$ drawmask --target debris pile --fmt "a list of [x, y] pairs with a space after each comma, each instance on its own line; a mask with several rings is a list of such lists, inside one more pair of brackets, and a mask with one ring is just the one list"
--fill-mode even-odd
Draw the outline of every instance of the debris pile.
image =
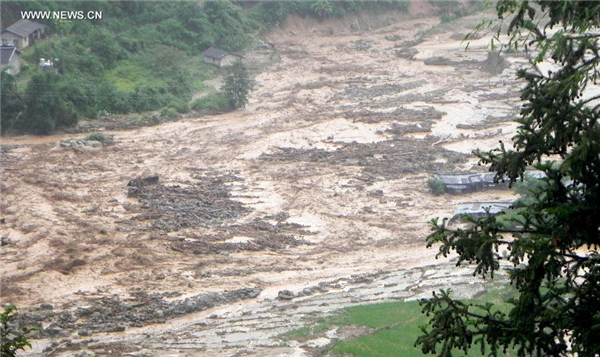
[[347, 118], [351, 119], [355, 122], [370, 123], [418, 122], [422, 122], [432, 124], [433, 121], [441, 119], [445, 113], [438, 111], [432, 107], [428, 107], [418, 110], [400, 107], [391, 112], [378, 112], [363, 110], [352, 112], [348, 112], [343, 115]]
[[411, 82], [396, 84], [385, 84], [366, 87], [368, 86], [351, 86], [347, 88], [341, 93], [335, 95], [333, 99], [372, 99], [380, 96], [389, 95], [394, 95], [404, 91], [420, 87], [428, 83], [426, 80], [416, 80]]
[[145, 292], [137, 292], [131, 298], [123, 300], [115, 296], [111, 297], [91, 298], [78, 304], [75, 308], [57, 309], [48, 304], [42, 304], [37, 311], [19, 313], [18, 320], [21, 324], [28, 326], [45, 326], [36, 337], [42, 337], [53, 336], [66, 337], [77, 331], [80, 336], [87, 336], [99, 332], [107, 332], [122, 331], [130, 327], [140, 327], [157, 323], [164, 323], [168, 320], [185, 314], [205, 310], [220, 305], [234, 303], [238, 301], [257, 297], [262, 291], [257, 288], [249, 287], [235, 290], [200, 294], [182, 299], [171, 299], [181, 294], [177, 293], [159, 293], [149, 294]]
[[170, 186], [158, 183], [158, 177], [153, 177], [142, 179], [138, 178], [129, 182], [128, 196], [140, 199], [139, 214], [134, 220], [149, 220], [152, 228], [166, 232], [178, 231], [183, 228], [220, 226], [226, 221], [235, 219], [247, 213], [251, 209], [244, 207], [243, 203], [231, 199], [230, 189], [227, 184], [236, 181], [243, 181], [243, 179], [234, 175], [208, 171], [204, 174], [194, 176], [195, 181]]
[[103, 143], [99, 141], [94, 140], [76, 139], [65, 139], [67, 140], [63, 140], [59, 141], [58, 145], [61, 147], [84, 148], [95, 148], [102, 147]]
[[382, 179], [397, 179], [405, 174], [421, 172], [429, 172], [433, 173], [437, 170], [446, 170], [457, 167], [466, 162], [468, 155], [448, 150], [438, 146], [432, 146], [431, 140], [425, 139], [400, 138], [373, 143], [340, 143], [342, 146], [333, 151], [321, 149], [312, 149], [280, 148], [274, 153], [261, 155], [260, 159], [270, 161], [298, 161], [327, 163], [332, 165], [355, 166], [362, 166], [363, 179], [371, 180]]
[[269, 249], [276, 250], [284, 249], [302, 244], [308, 244], [308, 242], [297, 236], [315, 234], [304, 229], [305, 227], [299, 224], [280, 222], [274, 225], [262, 219], [256, 219], [248, 223], [232, 225], [219, 229], [219, 235], [215, 237], [203, 237], [199, 239], [189, 238], [181, 238], [171, 243], [171, 249], [180, 252], [190, 252], [193, 254], [208, 254], [222, 252], [253, 251], [265, 250]]

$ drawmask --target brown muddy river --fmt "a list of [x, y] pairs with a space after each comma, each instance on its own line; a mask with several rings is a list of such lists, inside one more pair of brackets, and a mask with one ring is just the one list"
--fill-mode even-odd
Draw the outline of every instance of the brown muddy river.
[[[509, 190], [486, 191], [460, 196], [433, 196], [425, 183], [433, 174], [483, 170], [469, 154], [473, 148], [494, 148], [499, 140], [509, 140], [516, 129], [510, 118], [518, 113], [518, 94], [515, 90], [514, 69], [526, 60], [516, 55], [504, 58], [501, 68], [489, 64], [486, 38], [474, 41], [466, 52], [460, 39], [486, 15], [479, 14], [440, 26], [437, 18], [388, 15], [385, 19], [360, 18], [358, 30], [353, 19], [318, 22], [291, 18], [286, 27], [268, 35], [280, 60], [256, 75], [258, 86], [247, 108], [223, 115], [186, 118], [180, 121], [114, 133], [115, 145], [97, 148], [60, 147], [56, 142], [72, 136], [2, 138], [2, 232], [8, 243], [2, 250], [2, 299], [17, 300], [22, 310], [52, 332], [34, 342], [34, 355], [72, 355], [83, 352], [141, 356], [309, 355], [327, 339], [286, 345], [277, 336], [311, 321], [315, 316], [357, 303], [428, 296], [434, 287], [455, 285], [463, 296], [470, 296], [484, 289], [468, 268], [456, 270], [452, 262], [434, 259], [436, 249], [424, 249], [430, 218], [451, 216], [457, 204], [466, 201], [506, 201], [514, 198]], [[158, 182], [129, 181], [158, 174]], [[51, 310], [39, 308], [44, 303], [53, 305]]]

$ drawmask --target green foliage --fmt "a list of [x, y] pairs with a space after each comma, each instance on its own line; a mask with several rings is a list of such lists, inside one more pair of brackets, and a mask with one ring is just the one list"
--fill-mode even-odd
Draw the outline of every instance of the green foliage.
[[484, 10], [488, 5], [488, 3], [483, 1], [470, 1], [448, 0], [443, 1], [434, 1], [432, 5], [436, 6], [440, 14], [440, 20], [443, 24], [471, 14], [478, 11]]
[[174, 108], [178, 113], [183, 114], [188, 113], [190, 110], [190, 108], [186, 101], [173, 101], [175, 102], [171, 103], [169, 107]]
[[[419, 314], [420, 309], [418, 301], [396, 301], [348, 307], [335, 313], [331, 316], [321, 318], [309, 325], [287, 332], [280, 336], [282, 339], [303, 341], [314, 340], [325, 335], [326, 331], [330, 331], [337, 326], [344, 326], [338, 332], [346, 330], [352, 331], [360, 336], [349, 339], [335, 342], [327, 355], [374, 357], [394, 356], [411, 357], [423, 356], [422, 351], [413, 345], [415, 340], [419, 335], [420, 331], [419, 327], [427, 322], [426, 316]], [[504, 299], [514, 296], [513, 289], [507, 288], [503, 282], [490, 282], [485, 284], [486, 292], [472, 299], [460, 301], [464, 304], [471, 304], [496, 303], [499, 311], [507, 312], [509, 306], [504, 303]], [[466, 355], [472, 357], [481, 356], [480, 351], [472, 351]]]
[[231, 105], [229, 97], [222, 93], [211, 93], [207, 95], [194, 101], [191, 106], [193, 110], [200, 111], [205, 111], [211, 113], [223, 112], [231, 110]]
[[[600, 59], [597, 29], [600, 23], [598, 2], [572, 1], [542, 1], [502, 0], [495, 5], [500, 19], [509, 22], [507, 26], [497, 25], [495, 40], [506, 30], [510, 38], [507, 47], [516, 50], [534, 47], [538, 56], [530, 61], [530, 66], [519, 70], [516, 75], [526, 83], [520, 95], [524, 103], [519, 120], [519, 130], [513, 141], [514, 150], [508, 150], [502, 142], [500, 148], [487, 152], [475, 152], [481, 161], [500, 177], [507, 177], [513, 182], [517, 181], [531, 164], [547, 176], [540, 182], [518, 188], [526, 196], [514, 205], [521, 224], [517, 229], [509, 227], [496, 216], [489, 216], [476, 222], [466, 229], [448, 229], [445, 221], [433, 220], [433, 232], [427, 239], [427, 246], [439, 245], [439, 255], [446, 256], [453, 250], [459, 254], [459, 263], [478, 263], [474, 274], [487, 275], [500, 268], [498, 249], [505, 245], [509, 250], [508, 261], [513, 264], [510, 274], [511, 281], [520, 295], [510, 301], [511, 311], [499, 313], [489, 306], [479, 306], [475, 312], [473, 306], [457, 303], [444, 291], [423, 303], [423, 311], [432, 317], [417, 342], [424, 352], [449, 357], [453, 350], [467, 351], [474, 347], [491, 349], [490, 356], [499, 356], [508, 348], [514, 348], [517, 356], [595, 356], [600, 349], [600, 256], [597, 252], [600, 242], [600, 133], [598, 96], [592, 96], [584, 90], [598, 79]], [[541, 74], [534, 66], [543, 60], [553, 63], [557, 69], [550, 75]], [[476, 30], [481, 30], [492, 23], [479, 25]], [[541, 16], [548, 17], [540, 23]]]
[[[194, 89], [201, 87], [201, 81], [211, 78], [215, 70], [203, 64], [200, 53], [209, 46], [216, 46], [231, 51], [239, 51], [249, 43], [250, 24], [240, 6], [228, 1], [209, 2], [202, 5], [190, 2], [48, 2], [44, 1], [16, 2], [1, 2], [3, 19], [22, 10], [93, 10], [104, 11], [104, 19], [99, 21], [44, 21], [49, 27], [49, 31], [60, 35], [41, 41], [26, 49], [23, 55], [24, 63], [37, 64], [40, 58], [53, 59], [60, 76], [56, 75], [50, 80], [41, 74], [35, 74], [26, 92], [26, 111], [18, 123], [14, 123], [21, 101], [10, 87], [11, 81], [3, 81], [3, 98], [10, 98], [2, 106], [10, 115], [3, 119], [4, 128], [13, 127], [20, 131], [44, 134], [60, 128], [76, 124], [78, 118], [94, 118], [101, 114], [139, 112], [171, 107], [180, 114], [189, 110], [186, 103], [190, 100]], [[42, 109], [49, 105], [47, 112]]]
[[210, 22], [213, 24], [213, 28], [215, 41], [223, 49], [234, 52], [242, 50], [248, 43], [247, 33], [250, 28], [249, 22], [244, 15], [241, 8], [227, 0], [221, 0], [217, 1], [210, 1], [205, 4], [204, 9]]
[[[224, 0], [203, 2], [131, 1], [112, 2], [106, 1], [4, 1], [0, 3], [2, 19], [6, 24], [18, 20], [20, 11], [55, 11], [59, 10], [104, 11], [103, 19], [98, 21], [41, 20], [48, 26], [50, 37], [24, 50], [21, 76], [36, 72], [35, 67], [40, 58], [53, 59], [58, 72], [63, 76], [52, 85], [53, 90], [65, 91], [65, 94], [52, 94], [38, 86], [35, 90], [46, 93], [40, 99], [47, 100], [51, 94], [58, 98], [59, 104], [46, 116], [39, 115], [41, 104], [29, 110], [30, 117], [18, 125], [14, 124], [21, 101], [17, 96], [9, 94], [7, 85], [2, 98], [8, 98], [13, 111], [3, 122], [5, 128], [14, 127], [19, 130], [47, 133], [57, 128], [76, 124], [76, 118], [93, 118], [105, 113], [122, 114], [154, 110], [171, 106], [179, 112], [187, 111], [178, 103], [190, 101], [193, 90], [200, 87], [203, 80], [212, 78], [215, 70], [202, 63], [201, 52], [212, 45], [233, 52], [243, 51], [250, 43], [252, 30], [264, 30], [283, 22], [288, 14], [319, 17], [339, 16], [362, 9], [385, 9], [406, 7], [405, 0], [370, 1], [279, 1], [259, 2], [248, 9], [243, 9], [241, 3]], [[235, 107], [246, 104], [235, 97]], [[56, 117], [60, 114], [68, 114], [64, 119]], [[226, 109], [220, 104], [214, 108]]]
[[427, 181], [427, 184], [429, 188], [434, 195], [439, 195], [444, 194], [446, 190], [444, 182], [440, 180], [435, 178], [432, 178]]
[[260, 30], [267, 30], [275, 26], [283, 24], [287, 16], [291, 14], [318, 18], [339, 17], [351, 13], [355, 13], [362, 10], [374, 10], [385, 11], [393, 9], [403, 11], [407, 10], [409, 2], [405, 0], [354, 1], [352, 0], [343, 1], [321, 0], [304, 0], [300, 1], [266, 1], [258, 3], [247, 11], [247, 15], [253, 27]]
[[319, 17], [325, 17], [330, 16], [333, 12], [333, 7], [330, 1], [328, 0], [317, 0], [312, 4], [311, 8], [314, 13], [315, 14]]
[[71, 126], [77, 123], [78, 117], [75, 106], [67, 97], [73, 94], [78, 88], [71, 89], [67, 83], [61, 83], [62, 76], [53, 72], [46, 72], [33, 75], [25, 91], [25, 106], [26, 108], [22, 117], [16, 125], [19, 129], [36, 134], [47, 134], [51, 132], [56, 128]]
[[160, 113], [161, 117], [167, 118], [170, 119], [176, 118], [178, 115], [178, 113], [176, 109], [172, 107], [167, 107], [169, 108], [164, 108]]
[[113, 136], [107, 136], [102, 133], [98, 132], [95, 132], [85, 137], [85, 140], [93, 141], [97, 141], [100, 142], [105, 145], [109, 145], [113, 143], [114, 143], [114, 141]]
[[251, 78], [247, 70], [241, 61], [237, 60], [231, 67], [228, 74], [225, 79], [225, 82], [223, 87], [223, 91], [229, 100], [231, 107], [235, 109], [242, 108], [246, 106], [248, 102], [248, 95], [254, 88], [254, 82]]
[[27, 347], [32, 348], [31, 343], [27, 340], [27, 335], [33, 331], [37, 331], [40, 329], [24, 327], [18, 330], [13, 320], [16, 309], [15, 305], [4, 305], [4, 311], [0, 315], [0, 332], [1, 354], [2, 357], [16, 357], [18, 351], [23, 350]]
[[0, 129], [4, 132], [8, 131], [14, 126], [19, 115], [24, 108], [23, 101], [17, 90], [15, 78], [5, 70], [2, 70], [0, 79], [1, 89], [0, 97], [1, 107], [0, 112], [2, 116], [0, 125]]

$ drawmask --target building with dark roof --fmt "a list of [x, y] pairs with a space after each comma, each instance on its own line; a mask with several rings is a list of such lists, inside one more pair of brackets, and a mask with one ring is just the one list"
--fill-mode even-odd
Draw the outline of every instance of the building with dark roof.
[[436, 179], [437, 179], [443, 182], [446, 192], [451, 193], [462, 193], [479, 191], [486, 188], [508, 188], [508, 181], [502, 182], [494, 182], [495, 174], [493, 173], [467, 173], [465, 174], [442, 174], [436, 175]]
[[215, 47], [211, 47], [206, 50], [202, 52], [203, 57], [205, 63], [213, 64], [219, 67], [224, 67], [233, 64], [236, 60], [240, 58], [239, 56], [229, 53], [221, 49]]
[[20, 20], [8, 27], [1, 32], [2, 43], [15, 43], [17, 49], [21, 50], [27, 47], [37, 39], [44, 38], [45, 34], [46, 25], [36, 22], [28, 20]]
[[14, 44], [3, 44], [0, 48], [0, 68], [4, 69], [6, 68], [8, 73], [15, 75], [19, 73], [20, 69], [20, 54], [21, 52], [17, 50]]
[[509, 210], [513, 204], [512, 202], [466, 202], [458, 204], [451, 221], [458, 220], [464, 215], [475, 218], [482, 217], [486, 216], [488, 214], [495, 215], [505, 211]]

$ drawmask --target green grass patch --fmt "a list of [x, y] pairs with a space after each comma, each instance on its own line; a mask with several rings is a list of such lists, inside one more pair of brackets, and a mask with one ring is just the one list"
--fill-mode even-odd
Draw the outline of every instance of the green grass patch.
[[332, 328], [330, 322], [324, 319], [320, 319], [318, 322], [311, 326], [307, 326], [297, 329], [289, 331], [280, 336], [282, 339], [289, 340], [309, 340], [318, 335]]
[[209, 64], [203, 62], [203, 57], [200, 55], [193, 57], [185, 65], [191, 76], [193, 78], [192, 82], [192, 86], [194, 90], [206, 89], [207, 87], [203, 85], [203, 82], [214, 78], [219, 72], [219, 68]]
[[[424, 356], [419, 348], [413, 345], [421, 333], [418, 327], [427, 324], [428, 318], [422, 314], [418, 301], [399, 301], [365, 305], [354, 306], [339, 311], [330, 317], [320, 319], [312, 325], [287, 332], [280, 337], [285, 340], [291, 340], [304, 341], [319, 338], [325, 332], [337, 326], [352, 326], [374, 332], [352, 339], [338, 342], [326, 351], [334, 355], [364, 357], [379, 357], [396, 356], [411, 357]], [[505, 303], [506, 299], [516, 296], [515, 290], [507, 286], [505, 282], [493, 282], [487, 285], [486, 292], [466, 301], [475, 304], [482, 304], [488, 302], [495, 304], [500, 311], [508, 312], [510, 306]], [[474, 346], [469, 354], [465, 355], [459, 351], [455, 352], [454, 356], [481, 356], [479, 346]]]
[[153, 70], [143, 65], [132, 60], [128, 60], [126, 61], [121, 61], [118, 66], [106, 73], [106, 78], [120, 91], [129, 92], [133, 92], [136, 87], [166, 87], [167, 83], [162, 80]]
[[421, 350], [414, 347], [414, 342], [421, 333], [417, 326], [426, 324], [427, 318], [421, 313], [421, 309], [417, 301], [395, 302], [352, 307], [345, 310], [335, 320], [335, 325], [351, 325], [368, 327], [378, 329], [374, 333], [349, 341], [341, 341], [334, 346], [331, 352], [337, 355], [370, 356], [422, 356]]

